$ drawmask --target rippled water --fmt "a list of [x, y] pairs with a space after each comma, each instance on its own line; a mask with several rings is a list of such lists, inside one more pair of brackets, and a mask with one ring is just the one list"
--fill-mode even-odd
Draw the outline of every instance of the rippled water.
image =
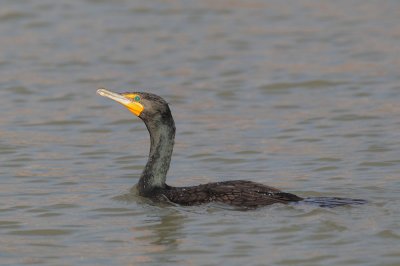
[[[0, 11], [0, 235], [0, 265], [358, 265], [400, 265], [400, 254], [400, 5], [398, 1], [187, 1], [101, 1], [3, 0]], [[136, 183], [147, 158], [149, 142], [145, 126], [122, 107], [95, 94], [100, 85], [117, 91], [144, 90], [159, 94], [170, 102], [177, 126], [176, 145], [168, 181], [172, 185], [186, 185], [240, 178], [265, 183], [302, 196], [337, 196], [369, 199], [368, 205], [327, 209], [308, 205], [288, 206], [276, 205], [242, 213], [219, 205], [189, 207], [159, 206], [129, 193], [130, 187]]]

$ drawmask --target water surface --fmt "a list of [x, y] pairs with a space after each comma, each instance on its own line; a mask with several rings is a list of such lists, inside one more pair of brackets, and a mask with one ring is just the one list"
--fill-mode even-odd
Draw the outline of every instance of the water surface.
[[[91, 0], [83, 1], [18, 1], [4, 0], [0, 12], [0, 235], [0, 265], [202, 265], [396, 265], [400, 264], [400, 197], [400, 18], [398, 1], [338, 1], [327, 3], [316, 1], [112, 1]], [[99, 86], [118, 91], [143, 90], [159, 94], [169, 102], [176, 121], [177, 137], [168, 183], [176, 186], [234, 179], [258, 181], [303, 196], [337, 196], [369, 199], [368, 205], [330, 209], [306, 205], [287, 206], [276, 205], [245, 212], [232, 210], [220, 205], [185, 207], [156, 205], [129, 193], [131, 186], [136, 183], [147, 158], [149, 141], [145, 126], [121, 106], [94, 94]]]

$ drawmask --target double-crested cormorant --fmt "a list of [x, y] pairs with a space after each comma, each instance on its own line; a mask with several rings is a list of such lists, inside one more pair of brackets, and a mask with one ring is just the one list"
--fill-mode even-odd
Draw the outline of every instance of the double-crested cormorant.
[[167, 102], [161, 97], [151, 93], [139, 92], [116, 93], [103, 89], [98, 89], [97, 93], [116, 101], [124, 106], [141, 119], [145, 124], [150, 134], [151, 144], [148, 161], [142, 173], [137, 186], [138, 191], [141, 196], [161, 201], [168, 201], [182, 205], [196, 205], [211, 202], [219, 202], [238, 207], [253, 208], [269, 205], [275, 203], [287, 203], [303, 201], [316, 203], [320, 206], [331, 207], [350, 204], [358, 204], [365, 202], [362, 200], [337, 198], [320, 197], [316, 198], [302, 198], [293, 194], [283, 192], [275, 188], [251, 181], [237, 180], [232, 181], [216, 182], [187, 187], [173, 187], [166, 184], [166, 177], [170, 164], [173, 149], [175, 134], [175, 126], [173, 118]]

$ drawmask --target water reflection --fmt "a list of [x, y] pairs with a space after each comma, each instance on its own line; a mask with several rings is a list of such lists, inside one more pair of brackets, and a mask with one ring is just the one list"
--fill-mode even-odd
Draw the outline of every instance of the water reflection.
[[148, 224], [137, 227], [132, 227], [131, 230], [134, 236], [135, 249], [139, 249], [143, 255], [139, 256], [139, 260], [143, 260], [147, 262], [160, 264], [167, 263], [179, 263], [180, 261], [176, 259], [176, 253], [178, 250], [180, 245], [185, 245], [186, 236], [183, 232], [183, 229], [186, 217], [177, 211], [169, 210], [169, 212], [165, 213], [161, 216], [153, 216], [149, 217]]

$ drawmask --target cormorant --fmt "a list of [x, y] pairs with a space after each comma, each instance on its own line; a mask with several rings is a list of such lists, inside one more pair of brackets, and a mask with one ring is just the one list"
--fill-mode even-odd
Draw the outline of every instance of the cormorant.
[[151, 144], [148, 160], [137, 185], [139, 195], [153, 200], [162, 201], [167, 201], [182, 205], [196, 205], [211, 202], [218, 202], [237, 207], [252, 208], [278, 203], [285, 204], [302, 201], [316, 204], [323, 207], [332, 207], [351, 204], [363, 204], [365, 200], [325, 197], [303, 198], [293, 194], [284, 192], [272, 187], [263, 184], [250, 181], [239, 180], [207, 183], [196, 186], [184, 187], [173, 187], [166, 184], [166, 177], [170, 164], [173, 149], [175, 134], [175, 124], [169, 106], [165, 100], [159, 96], [151, 93], [138, 92], [115, 93], [102, 88], [97, 90], [98, 94], [116, 101], [124, 106], [144, 122], [149, 132]]

